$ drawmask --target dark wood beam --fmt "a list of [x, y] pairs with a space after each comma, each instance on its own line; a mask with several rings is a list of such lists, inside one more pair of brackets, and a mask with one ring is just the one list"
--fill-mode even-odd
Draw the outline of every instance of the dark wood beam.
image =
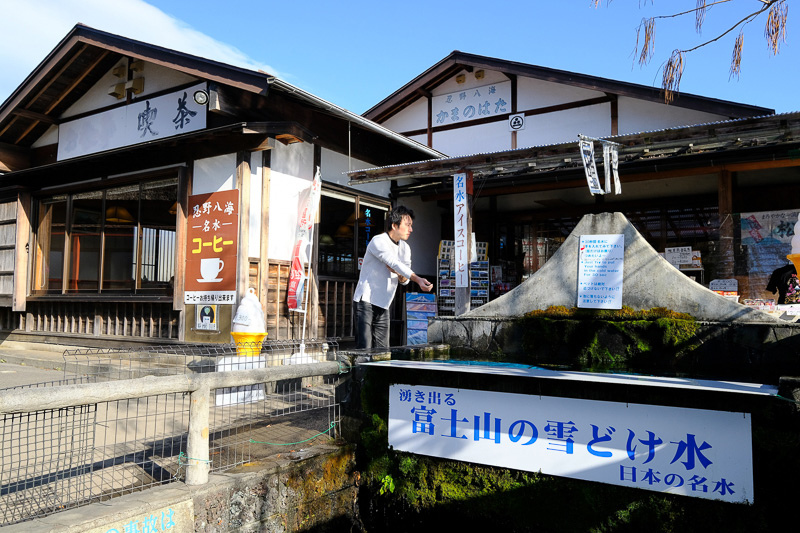
[[[525, 116], [532, 116], [596, 105], [614, 101], [611, 97], [605, 96], [595, 98], [566, 103], [534, 109], [529, 109], [524, 111]], [[512, 112], [479, 119], [440, 126], [432, 128], [432, 132], [440, 132], [472, 126], [507, 121]], [[405, 136], [411, 136], [424, 134], [428, 130], [421, 129], [401, 132]]]
[[10, 144], [0, 143], [0, 172], [10, 172], [29, 168], [31, 164], [31, 160], [30, 151]]
[[55, 118], [45, 114], [35, 112], [25, 109], [18, 109], [13, 111], [13, 115], [34, 120], [39, 122], [43, 122], [49, 124], [55, 124], [60, 123]]

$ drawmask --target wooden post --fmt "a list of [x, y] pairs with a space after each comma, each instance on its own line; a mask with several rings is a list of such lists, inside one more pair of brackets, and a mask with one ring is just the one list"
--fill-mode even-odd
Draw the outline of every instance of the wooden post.
[[237, 292], [237, 305], [247, 293], [249, 282], [249, 243], [250, 197], [251, 170], [250, 165], [250, 151], [237, 152], [236, 161], [236, 184], [239, 191], [239, 223], [237, 265], [237, 278], [236, 282]]
[[456, 273], [455, 302], [455, 317], [470, 311], [470, 291], [469, 268], [472, 245], [472, 228], [471, 213], [473, 189], [473, 177], [471, 171], [454, 174], [453, 181], [454, 219], [454, 234], [455, 244], [453, 261]]
[[[270, 309], [268, 303], [269, 275], [269, 261], [268, 252], [270, 224], [270, 197], [271, 175], [271, 150], [267, 149], [262, 152], [262, 180], [261, 203], [261, 227], [260, 250], [259, 264], [260, 276], [260, 286], [258, 289], [258, 296], [264, 310], [266, 320]], [[276, 317], [276, 321], [280, 317]]]
[[210, 390], [208, 386], [204, 386], [190, 393], [190, 400], [189, 426], [187, 442], [186, 472], [185, 485], [201, 485], [208, 482], [210, 466], [209, 455], [209, 402]]
[[18, 194], [16, 213], [15, 260], [12, 295], [12, 311], [26, 311], [26, 298], [28, 290], [28, 274], [31, 270], [29, 256], [30, 238], [32, 221], [31, 216], [31, 198], [28, 192]]

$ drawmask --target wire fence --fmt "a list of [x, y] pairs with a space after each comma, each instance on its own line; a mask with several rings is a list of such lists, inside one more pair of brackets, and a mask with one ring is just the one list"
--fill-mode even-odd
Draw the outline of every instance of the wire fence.
[[[178, 480], [184, 479], [189, 423], [189, 393], [171, 393], [70, 407], [2, 415], [0, 459], [0, 527]], [[209, 461], [212, 472], [219, 472], [278, 453], [306, 447], [338, 437], [339, 408], [337, 390], [341, 383], [341, 376], [318, 376], [212, 390], [209, 399]], [[337, 360], [338, 344], [334, 338], [304, 342], [272, 342], [232, 345], [189, 345], [144, 347], [140, 349], [67, 350], [62, 380], [2, 390], [2, 395], [24, 388], [42, 388], [83, 383], [116, 382], [121, 387], [129, 386], [129, 379], [147, 376], [164, 376], [262, 368]]]

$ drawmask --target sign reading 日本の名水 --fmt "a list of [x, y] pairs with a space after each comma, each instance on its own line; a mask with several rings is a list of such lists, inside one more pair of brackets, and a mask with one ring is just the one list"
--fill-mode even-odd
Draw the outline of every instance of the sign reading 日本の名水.
[[652, 405], [635, 404], [424, 386], [397, 384], [390, 387], [388, 441], [394, 449], [413, 453], [662, 492], [732, 502], [754, 502], [750, 414]]

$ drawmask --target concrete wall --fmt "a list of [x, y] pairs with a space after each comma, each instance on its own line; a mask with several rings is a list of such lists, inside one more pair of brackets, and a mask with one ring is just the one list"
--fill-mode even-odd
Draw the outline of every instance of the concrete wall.
[[[155, 531], [219, 533], [228, 532], [266, 531], [287, 533], [307, 530], [322, 526], [334, 531], [347, 531], [355, 520], [357, 487], [354, 450], [350, 447], [317, 446], [312, 449], [289, 453], [219, 475], [212, 475], [207, 485], [191, 487], [181, 483], [174, 483], [115, 498], [112, 502], [97, 503], [3, 528], [10, 533], [41, 531], [53, 533], [106, 533], [110, 531], [130, 531], [125, 527], [135, 521], [139, 532], [147, 519], [157, 519]], [[169, 530], [162, 527], [162, 519], [171, 520], [174, 524]]]

